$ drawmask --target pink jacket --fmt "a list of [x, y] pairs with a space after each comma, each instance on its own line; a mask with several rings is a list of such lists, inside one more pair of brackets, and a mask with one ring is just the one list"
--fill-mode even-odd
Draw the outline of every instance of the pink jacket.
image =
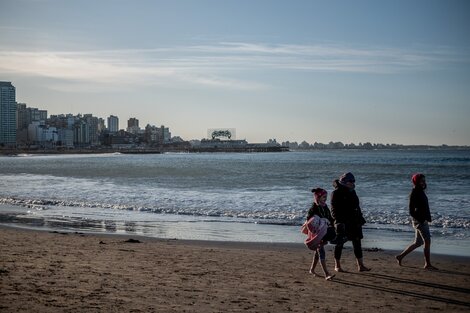
[[310, 250], [316, 250], [321, 242], [322, 238], [326, 235], [328, 226], [328, 220], [325, 218], [321, 218], [317, 214], [304, 223], [301, 228], [301, 233], [308, 235], [304, 242]]

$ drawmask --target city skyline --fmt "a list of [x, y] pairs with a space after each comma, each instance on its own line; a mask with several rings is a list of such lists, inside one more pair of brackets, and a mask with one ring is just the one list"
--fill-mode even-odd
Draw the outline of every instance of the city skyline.
[[470, 145], [470, 90], [470, 39], [467, 34], [470, 24], [470, 4], [465, 1], [356, 1], [331, 1], [327, 3], [316, 1], [223, 1], [104, 1], [96, 2], [5, 0], [0, 3], [0, 80], [13, 82], [17, 90], [16, 101], [48, 110], [49, 114], [78, 113], [100, 116], [116, 115], [123, 121], [135, 116], [143, 125], [156, 123], [170, 126], [175, 134], [187, 140], [204, 138], [208, 128], [236, 128], [238, 138], [262, 143], [273, 137], [279, 141], [335, 142], [356, 143], [363, 142], [442, 145]]
[[[89, 116], [103, 121], [103, 129], [111, 133], [115, 133], [123, 131], [133, 133], [131, 134], [142, 133], [147, 127], [156, 128], [164, 127], [168, 130], [170, 129], [162, 125], [159, 127], [148, 123], [143, 129], [139, 125], [139, 120], [134, 117], [130, 117], [127, 121], [122, 121], [127, 127], [120, 124], [118, 116], [110, 115], [106, 117], [100, 116], [94, 116], [90, 113], [79, 113], [75, 115], [69, 112], [64, 112], [57, 114], [47, 114], [47, 110], [43, 110], [39, 108], [30, 107], [25, 103], [18, 102], [17, 105], [22, 106], [28, 109], [35, 110], [35, 114], [44, 116], [35, 120], [35, 122], [43, 122], [46, 127], [50, 127], [50, 121], [59, 118], [68, 118], [66, 117], [80, 118]], [[369, 149], [380, 148], [378, 149], [409, 147], [407, 148], [432, 147], [444, 148], [453, 147], [468, 147], [468, 145], [449, 145], [445, 144], [439, 145], [428, 145], [424, 144], [406, 145], [399, 143], [371, 142], [366, 141], [357, 143], [336, 141], [322, 142], [315, 141], [310, 143], [304, 139], [300, 141], [285, 141], [279, 142], [274, 138], [270, 138], [265, 142], [270, 143], [276, 142], [280, 145], [296, 149], [300, 147], [303, 149], [310, 149], [314, 148], [319, 149], [349, 149], [362, 148]], [[219, 129], [207, 129], [207, 135], [200, 138], [182, 138], [178, 135], [175, 136], [177, 143], [182, 140], [199, 142], [205, 139], [214, 139], [213, 132], [229, 132], [231, 136], [220, 136], [227, 140], [236, 140], [236, 129], [230, 128]], [[16, 144], [22, 144], [17, 137]], [[1, 83], [9, 84], [12, 82], [0, 82]], [[19, 126], [17, 130], [21, 130]], [[21, 123], [18, 120], [18, 125]]]

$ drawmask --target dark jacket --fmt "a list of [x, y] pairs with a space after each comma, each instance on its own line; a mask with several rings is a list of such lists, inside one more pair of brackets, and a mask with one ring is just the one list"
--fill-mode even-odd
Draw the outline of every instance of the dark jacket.
[[355, 191], [348, 188], [342, 185], [336, 180], [334, 184], [335, 189], [332, 193], [331, 198], [331, 212], [336, 224], [341, 223], [345, 225], [345, 230], [347, 237], [351, 240], [363, 238], [362, 227], [366, 222], [363, 216], [359, 203], [359, 199]]
[[410, 195], [409, 208], [409, 213], [414, 219], [420, 223], [422, 223], [425, 221], [431, 222], [431, 217], [430, 210], [427, 197], [423, 189], [419, 186], [415, 186], [412, 191]]
[[327, 218], [330, 222], [332, 226], [334, 223], [331, 213], [328, 207], [329, 206], [321, 207], [317, 204], [314, 201], [308, 212], [307, 216], [307, 220], [314, 216], [312, 215], [317, 215], [321, 218]]

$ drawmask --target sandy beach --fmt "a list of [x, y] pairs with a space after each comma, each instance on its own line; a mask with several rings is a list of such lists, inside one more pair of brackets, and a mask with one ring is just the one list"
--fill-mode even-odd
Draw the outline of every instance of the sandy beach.
[[[338, 273], [331, 282], [308, 274], [312, 254], [303, 245], [289, 244], [206, 242], [155, 239], [142, 237], [37, 231], [0, 227], [0, 312], [428, 312], [432, 311], [465, 312], [470, 311], [470, 258], [433, 254], [433, 263], [440, 271], [427, 271], [422, 269], [422, 252], [416, 252], [405, 259], [401, 268], [393, 258], [397, 251], [365, 250], [365, 263], [372, 268], [372, 272], [360, 273], [356, 271], [351, 249], [346, 249], [343, 258], [345, 273]], [[330, 245], [327, 249], [327, 264], [333, 271], [333, 258]]]

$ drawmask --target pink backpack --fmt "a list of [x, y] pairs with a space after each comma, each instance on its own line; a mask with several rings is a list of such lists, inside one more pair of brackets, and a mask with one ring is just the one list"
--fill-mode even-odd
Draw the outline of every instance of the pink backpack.
[[322, 238], [326, 235], [328, 226], [328, 222], [326, 218], [321, 218], [317, 215], [315, 215], [304, 223], [301, 227], [301, 232], [307, 236], [304, 242], [308, 248], [312, 250], [316, 250], [321, 242]]

